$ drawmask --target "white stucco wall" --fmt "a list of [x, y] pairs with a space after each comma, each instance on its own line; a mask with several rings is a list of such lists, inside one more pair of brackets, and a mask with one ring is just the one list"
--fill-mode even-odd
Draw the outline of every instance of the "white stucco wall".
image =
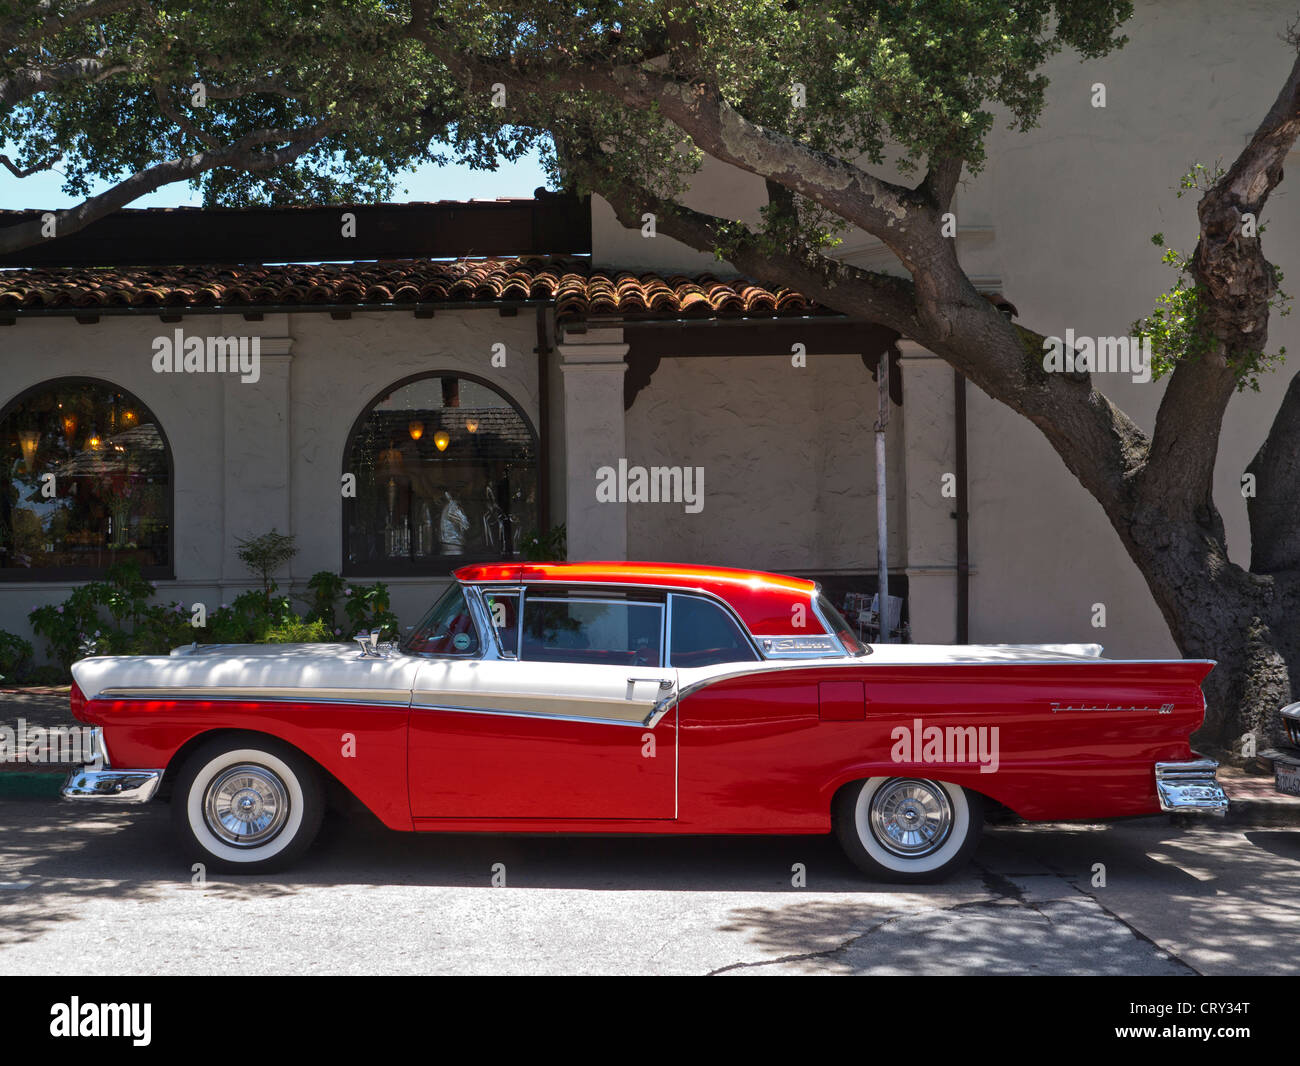
[[[255, 584], [235, 555], [237, 538], [258, 535], [273, 527], [296, 536], [299, 553], [280, 576], [280, 587], [300, 594], [312, 572], [341, 569], [342, 522], [340, 480], [347, 437], [356, 418], [382, 390], [406, 376], [434, 370], [454, 370], [487, 379], [519, 403], [537, 428], [536, 319], [530, 314], [502, 318], [495, 310], [442, 312], [432, 319], [418, 319], [406, 312], [359, 314], [342, 321], [325, 314], [268, 315], [261, 322], [247, 322], [240, 316], [186, 316], [180, 324], [162, 323], [156, 317], [106, 316], [96, 324], [78, 325], [70, 318], [22, 319], [0, 332], [0, 408], [31, 385], [65, 376], [98, 376], [134, 393], [156, 415], [171, 446], [174, 464], [175, 580], [158, 581], [159, 598], [205, 603], [211, 609]], [[154, 373], [152, 339], [181, 327], [187, 334], [256, 334], [263, 338], [262, 377], [257, 383], [242, 383], [232, 376]], [[0, 628], [32, 638], [26, 615], [33, 606], [65, 600], [72, 583], [4, 582], [0, 584]], [[404, 625], [415, 622], [444, 582], [431, 578], [387, 579], [395, 608]], [[506, 367], [491, 366], [492, 344], [506, 346]]]
[[[1076, 57], [1060, 56], [1046, 68], [1052, 84], [1042, 127], [1020, 136], [999, 128], [990, 140], [989, 167], [962, 190], [960, 208], [996, 224], [988, 256], [1025, 324], [1048, 335], [1123, 335], [1175, 279], [1149, 238], [1160, 231], [1174, 247], [1189, 253], [1197, 237], [1196, 194], [1175, 198], [1178, 180], [1194, 161], [1230, 163], [1273, 102], [1295, 57], [1277, 37], [1295, 13], [1281, 3], [1239, 3], [1227, 8], [1198, 0], [1139, 5], [1124, 48], [1107, 59], [1080, 65]], [[1036, 429], [971, 388], [972, 555], [980, 569], [972, 584], [972, 633], [976, 639], [1092, 639], [1121, 655], [1175, 654], [1175, 647], [1140, 575], [1098, 505], [1076, 483]], [[1239, 477], [1262, 440], [1295, 367], [1264, 377], [1260, 393], [1239, 393], [1228, 408], [1216, 472], [1216, 502], [1224, 517], [1230, 554], [1239, 564], [1249, 564], [1249, 536]], [[1266, 208], [1265, 253], [1292, 278], [1300, 266], [1300, 193], [1285, 181]], [[1097, 386], [1150, 432], [1163, 387], [1109, 374], [1093, 376]], [[1269, 348], [1300, 345], [1300, 322], [1273, 315]], [[1107, 627], [1099, 630], [1089, 624], [1093, 603], [1107, 604]], [[1091, 107], [1091, 86], [1106, 85], [1107, 108]]]
[[[697, 562], [775, 570], [875, 570], [876, 564], [874, 429], [877, 386], [857, 355], [808, 356], [807, 367], [795, 368], [787, 356], [665, 358], [626, 416], [628, 460], [647, 466], [704, 466], [704, 509], [688, 515], [679, 504], [645, 503], [627, 506], [629, 558]], [[902, 486], [902, 422], [898, 408], [891, 407], [888, 483]], [[894, 505], [889, 510], [891, 567], [904, 564], [904, 508]]]
[[[1084, 63], [1067, 53], [1048, 63], [1048, 104], [1039, 127], [1021, 135], [998, 123], [989, 140], [989, 162], [980, 174], [963, 182], [955, 200], [963, 265], [982, 288], [999, 287], [1019, 309], [1021, 323], [1049, 335], [1123, 336], [1175, 280], [1149, 239], [1156, 231], [1185, 253], [1196, 243], [1196, 195], [1174, 196], [1180, 178], [1193, 162], [1229, 164], [1270, 107], [1295, 57], [1279, 37], [1295, 12], [1279, 2], [1243, 2], [1226, 7], [1203, 0], [1144, 2], [1124, 29], [1130, 43], [1109, 58]], [[1142, 578], [1097, 503], [1079, 486], [1036, 428], [972, 386], [968, 390], [971, 524], [971, 639], [978, 641], [1089, 640], [1119, 655], [1169, 655], [1177, 652]], [[935, 500], [933, 481], [952, 449], [928, 447], [917, 454], [912, 441], [906, 502], [915, 633], [950, 640], [952, 599], [943, 592], [955, 533], [950, 501]], [[1249, 536], [1239, 477], [1262, 441], [1294, 369], [1294, 362], [1233, 399], [1224, 425], [1215, 485], [1233, 560], [1249, 564]], [[651, 241], [619, 228], [608, 205], [597, 201], [593, 213], [595, 255], [600, 262], [717, 270], [719, 266], [663, 237]], [[694, 207], [752, 220], [764, 193], [760, 179], [710, 159], [686, 199]], [[1264, 251], [1292, 280], [1300, 269], [1300, 194], [1292, 176], [1269, 198]], [[952, 403], [950, 374], [905, 372], [905, 418], [941, 430]], [[1150, 432], [1164, 385], [1139, 385], [1117, 375], [1094, 375], [1096, 385]], [[875, 269], [898, 271], [895, 259], [871, 238], [850, 231], [841, 250], [848, 261]], [[1300, 351], [1300, 320], [1273, 315], [1270, 347]], [[819, 528], [810, 543], [838, 559], [843, 550]], [[788, 557], [796, 539], [785, 532], [767, 554]], [[1092, 85], [1106, 85], [1107, 108], [1091, 107]], [[634, 542], [678, 544], [666, 529]], [[1106, 628], [1090, 624], [1095, 603], [1106, 604]], [[645, 394], [668, 387], [667, 362]], [[704, 546], [684, 523], [678, 529], [692, 548]], [[918, 393], [928, 379], [934, 392], [922, 402]], [[714, 387], [750, 389], [729, 378]], [[866, 499], [831, 505], [862, 508]], [[651, 400], [666, 408], [666, 392]]]

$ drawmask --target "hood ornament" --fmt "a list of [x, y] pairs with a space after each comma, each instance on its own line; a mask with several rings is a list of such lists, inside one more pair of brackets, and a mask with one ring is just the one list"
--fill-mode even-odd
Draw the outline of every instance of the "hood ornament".
[[361, 658], [365, 659], [372, 658], [379, 659], [391, 657], [391, 644], [379, 645], [379, 638], [382, 633], [382, 628], [374, 628], [367, 632], [363, 630], [356, 634], [353, 639], [359, 644], [361, 651]]

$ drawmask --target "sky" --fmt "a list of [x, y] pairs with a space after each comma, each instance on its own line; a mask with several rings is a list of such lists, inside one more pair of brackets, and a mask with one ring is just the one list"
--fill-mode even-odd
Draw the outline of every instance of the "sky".
[[[394, 199], [400, 202], [417, 201], [488, 199], [499, 197], [532, 197], [535, 188], [546, 184], [538, 154], [530, 153], [514, 163], [505, 162], [494, 172], [472, 170], [467, 166], [449, 165], [442, 167], [429, 165], [405, 172], [398, 179]], [[0, 165], [0, 209], [62, 209], [74, 206], [79, 200], [61, 193], [62, 176], [54, 172], [42, 172], [19, 180]], [[198, 192], [184, 183], [175, 183], [131, 203], [129, 207], [162, 207], [201, 206]], [[106, 185], [92, 189], [95, 194], [104, 191]]]

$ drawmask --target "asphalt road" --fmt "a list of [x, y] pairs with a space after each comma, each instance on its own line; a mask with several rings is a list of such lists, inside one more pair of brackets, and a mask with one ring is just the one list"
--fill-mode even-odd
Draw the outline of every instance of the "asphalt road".
[[[365, 816], [335, 822], [299, 868], [263, 878], [212, 874], [201, 887], [173, 840], [165, 808], [89, 809], [53, 801], [0, 799], [0, 974], [378, 973], [965, 974], [1300, 974], [1300, 906], [1300, 830], [1201, 824], [1183, 828], [1161, 817], [1099, 826], [1045, 825], [990, 828], [969, 871], [944, 885], [900, 889], [862, 881], [830, 838], [558, 838], [414, 835], [389, 832]], [[796, 862], [806, 868], [806, 886], [792, 885]], [[1105, 866], [1106, 887], [1093, 887], [1097, 863]], [[504, 887], [492, 886], [495, 864], [504, 864]]]

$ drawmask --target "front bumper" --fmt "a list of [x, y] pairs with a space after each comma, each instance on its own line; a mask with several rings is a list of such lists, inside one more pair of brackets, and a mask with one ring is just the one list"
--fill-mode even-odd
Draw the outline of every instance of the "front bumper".
[[91, 730], [91, 763], [76, 768], [70, 772], [61, 791], [61, 798], [75, 800], [103, 800], [120, 803], [142, 803], [153, 799], [165, 773], [162, 769], [126, 770], [113, 770], [109, 765], [101, 728]]
[[1218, 762], [1207, 757], [1188, 762], [1159, 762], [1155, 764], [1156, 789], [1162, 811], [1221, 814], [1227, 811], [1229, 804], [1228, 798], [1216, 778]]

